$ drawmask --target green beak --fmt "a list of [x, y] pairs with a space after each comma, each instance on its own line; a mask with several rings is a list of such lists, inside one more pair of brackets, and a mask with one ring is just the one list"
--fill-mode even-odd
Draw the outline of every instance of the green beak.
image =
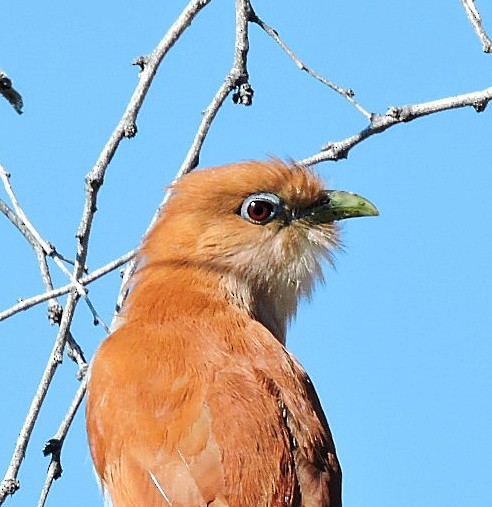
[[357, 217], [374, 216], [380, 215], [377, 208], [368, 200], [356, 194], [344, 191], [331, 190], [327, 190], [326, 193], [327, 202], [308, 211], [304, 217], [313, 223], [327, 223], [344, 219]]

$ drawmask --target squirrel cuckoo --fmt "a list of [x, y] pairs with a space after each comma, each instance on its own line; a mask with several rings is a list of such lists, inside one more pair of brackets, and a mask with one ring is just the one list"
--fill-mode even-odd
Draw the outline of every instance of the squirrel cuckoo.
[[329, 426], [312, 383], [300, 364], [285, 348], [286, 326], [294, 315], [299, 298], [311, 294], [314, 282], [321, 277], [320, 259], [327, 258], [339, 242], [335, 221], [351, 217], [377, 215], [377, 209], [366, 199], [347, 192], [326, 190], [318, 177], [307, 168], [275, 161], [250, 162], [192, 172], [173, 185], [171, 198], [140, 248], [137, 270], [121, 314], [119, 327], [102, 343], [93, 360], [88, 383], [87, 408], [87, 429], [92, 457], [109, 504], [115, 507], [160, 507], [341, 506], [341, 472]]

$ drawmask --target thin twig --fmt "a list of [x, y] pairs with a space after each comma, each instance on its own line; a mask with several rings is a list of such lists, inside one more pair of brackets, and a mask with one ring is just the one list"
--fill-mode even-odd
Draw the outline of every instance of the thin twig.
[[299, 69], [306, 72], [314, 78], [342, 96], [347, 100], [362, 114], [369, 120], [371, 119], [372, 113], [369, 112], [358, 103], [355, 99], [355, 92], [351, 89], [341, 87], [320, 75], [317, 71], [307, 66], [287, 45], [280, 37], [277, 31], [264, 22], [253, 10], [250, 20], [262, 28], [268, 35], [274, 39], [277, 43], [294, 62]]
[[38, 244], [35, 238], [30, 231], [20, 219], [14, 211], [0, 198], [0, 210], [8, 219], [19, 231], [26, 240], [30, 243], [33, 248]]
[[[4, 320], [22, 311], [24, 311], [45, 301], [64, 295], [71, 291], [74, 287], [72, 283], [66, 285], [57, 289], [25, 299], [0, 313], [0, 321]], [[123, 265], [135, 256], [135, 251], [133, 250], [114, 260], [80, 279], [78, 282], [85, 286]], [[2, 203], [0, 200], [0, 212], [2, 209]]]
[[62, 361], [64, 346], [79, 296], [76, 291], [72, 291], [69, 296], [63, 312], [63, 316], [61, 321], [59, 331], [56, 340], [34, 397], [16, 443], [13, 454], [6, 473], [0, 487], [0, 505], [2, 505], [8, 495], [14, 494], [19, 488], [18, 473], [26, 452], [30, 437], [38, 416], [45, 397], [47, 393], [57, 368]]
[[[0, 199], [0, 209], [21, 232], [33, 247], [37, 255], [43, 281], [46, 291], [43, 295], [48, 296], [34, 304], [49, 300], [48, 307], [48, 314], [49, 318], [52, 323], [59, 323], [62, 315], [62, 307], [56, 300], [57, 294], [53, 287], [51, 278], [47, 264], [45, 253], [34, 237], [31, 232], [13, 211]], [[79, 372], [83, 372], [87, 364], [82, 350], [69, 331], [67, 338], [67, 355], [79, 365]], [[28, 307], [16, 310], [12, 308], [4, 312], [0, 313], [0, 321], [5, 319]], [[87, 283], [103, 275], [95, 272]], [[73, 284], [67, 284], [67, 290], [61, 294], [67, 293], [74, 288]], [[107, 266], [111, 266], [116, 261], [114, 261]], [[104, 270], [102, 267], [98, 271]], [[17, 307], [22, 305], [16, 305]]]
[[[32, 233], [31, 229], [27, 228], [24, 223], [14, 211], [10, 209], [4, 201], [0, 199], [0, 209], [15, 227], [20, 231], [23, 236], [29, 243], [35, 251], [38, 260], [38, 264], [40, 268], [42, 280], [46, 291], [50, 291], [53, 289], [50, 275], [46, 260], [46, 255], [42, 247]], [[50, 297], [48, 307], [48, 315], [51, 322], [55, 322], [55, 316], [60, 314], [60, 307], [54, 299], [53, 297]]]
[[[59, 334], [57, 339], [56, 344], [44, 373], [20, 434], [9, 469], [0, 489], [1, 494], [13, 494], [18, 487], [17, 474], [26, 451], [30, 436], [50, 384], [60, 363], [63, 350], [66, 343], [68, 356], [78, 364], [79, 368], [78, 376], [85, 374], [88, 366], [81, 348], [71, 334], [69, 324], [64, 324], [62, 307], [54, 297], [49, 297], [48, 314], [52, 323], [60, 323], [60, 332], [63, 324], [65, 328], [64, 334]], [[47, 262], [46, 243], [26, 217], [11, 187], [8, 173], [0, 165], [0, 177], [15, 209], [15, 213], [7, 207], [2, 207], [8, 217], [23, 234], [34, 249], [37, 257], [43, 283], [47, 292], [53, 291], [52, 279]], [[43, 494], [47, 494], [49, 490], [49, 485], [43, 489]], [[74, 287], [80, 295], [81, 291], [76, 287]], [[0, 505], [4, 500], [0, 495]], [[75, 302], [71, 307], [75, 310]], [[97, 314], [94, 308], [92, 308], [93, 313]], [[91, 304], [88, 298], [86, 303]]]
[[[84, 354], [80, 346], [74, 338], [70, 330], [68, 330], [66, 341], [67, 355], [79, 366], [78, 379], [85, 373], [88, 365], [85, 359]], [[51, 276], [49, 270], [45, 253], [38, 244], [35, 249], [37, 255], [42, 277], [46, 292], [51, 292], [54, 290]], [[59, 303], [55, 297], [50, 297], [48, 301], [48, 314], [51, 324], [60, 324], [63, 313], [62, 305]], [[95, 309], [93, 309], [93, 313], [96, 313]], [[75, 290], [77, 288], [72, 285]], [[85, 301], [89, 303], [91, 301]]]
[[[22, 208], [14, 192], [10, 179], [10, 174], [0, 163], [0, 178], [3, 182], [4, 188], [12, 204], [14, 211], [37, 242], [45, 251], [47, 255], [51, 255], [53, 249], [51, 245], [43, 239], [29, 220]], [[71, 272], [67, 274], [71, 277]]]
[[[41, 248], [45, 255], [51, 256], [62, 272], [69, 278], [76, 289], [84, 299], [92, 314], [96, 324], [101, 324], [107, 332], [108, 328], [97, 312], [89, 298], [85, 289], [65, 266], [61, 260], [65, 258], [59, 255], [54, 247], [42, 237], [30, 221], [20, 205], [12, 187], [10, 180], [10, 175], [0, 163], [0, 178], [2, 181], [6, 192], [9, 197], [18, 219], [15, 221], [15, 225], [35, 250], [39, 261], [42, 257], [37, 248]], [[7, 217], [12, 221], [12, 214]], [[43, 268], [41, 265], [41, 270], [43, 273]]]
[[68, 411], [59, 427], [58, 431], [53, 438], [49, 440], [44, 450], [45, 455], [51, 455], [51, 459], [44, 486], [42, 490], [38, 504], [38, 507], [44, 507], [49, 491], [54, 480], [58, 479], [62, 475], [61, 456], [61, 451], [64, 441], [75, 416], [85, 395], [87, 383], [86, 377], [84, 378], [78, 388], [75, 394]]
[[476, 33], [482, 44], [482, 48], [485, 53], [492, 53], [492, 41], [484, 29], [482, 25], [482, 20], [478, 10], [475, 5], [474, 0], [461, 0], [466, 13]]
[[[34, 246], [34, 248], [38, 259], [38, 263], [40, 268], [42, 281], [45, 288], [45, 292], [53, 291], [53, 285], [52, 280], [47, 261], [45, 252], [41, 246], [38, 244]], [[49, 319], [52, 324], [60, 321], [61, 318], [62, 308], [61, 306], [55, 298], [50, 298], [48, 301], [48, 315]]]
[[197, 167], [201, 150], [212, 123], [220, 108], [229, 94], [236, 89], [237, 91], [234, 98], [235, 102], [247, 106], [252, 104], [253, 91], [249, 83], [249, 77], [247, 67], [247, 60], [249, 48], [248, 29], [248, 22], [252, 13], [249, 1], [245, 0], [236, 0], [236, 31], [234, 59], [233, 64], [223, 83], [204, 112], [203, 117], [191, 146], [180, 168], [175, 177], [174, 181], [176, 181], [185, 174]]
[[376, 134], [380, 133], [397, 124], [411, 121], [424, 116], [452, 109], [467, 107], [471, 106], [478, 112], [482, 112], [492, 99], [492, 86], [483, 90], [423, 103], [398, 107], [392, 107], [383, 115], [374, 115], [370, 125], [358, 133], [341, 141], [328, 143], [322, 147], [321, 151], [299, 162], [304, 165], [314, 165], [326, 161], [334, 161], [346, 158], [351, 149], [366, 139]]
[[85, 358], [83, 351], [78, 343], [73, 336], [70, 330], [69, 330], [66, 337], [66, 341], [67, 355], [70, 359], [78, 365], [78, 371], [76, 376], [77, 380], [83, 379], [87, 371], [89, 365]]

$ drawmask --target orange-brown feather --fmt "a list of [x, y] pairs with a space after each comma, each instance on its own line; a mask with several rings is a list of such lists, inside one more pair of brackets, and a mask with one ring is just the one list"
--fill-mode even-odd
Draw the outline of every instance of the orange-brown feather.
[[164, 213], [146, 239], [139, 256], [140, 267], [124, 309], [121, 326], [100, 347], [91, 366], [87, 403], [87, 428], [95, 468], [114, 506], [246, 506], [341, 506], [340, 471], [331, 434], [316, 393], [304, 370], [284, 347], [285, 329], [300, 296], [309, 295], [315, 278], [320, 276], [319, 257], [337, 245], [337, 230], [332, 224], [311, 228], [305, 224], [256, 226], [247, 222], [236, 213], [244, 198], [255, 192], [274, 192], [291, 206], [302, 209], [320, 201], [323, 188], [319, 179], [306, 169], [275, 161], [267, 163], [248, 163], [192, 173], [177, 183]]

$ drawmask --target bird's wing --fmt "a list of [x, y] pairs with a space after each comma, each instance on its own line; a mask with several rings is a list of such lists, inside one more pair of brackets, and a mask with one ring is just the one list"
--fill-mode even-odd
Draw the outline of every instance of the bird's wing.
[[300, 494], [293, 461], [293, 443], [286, 425], [275, 385], [249, 364], [232, 363], [218, 372], [208, 391], [208, 401], [211, 411], [214, 436], [221, 450], [225, 476], [225, 496], [233, 506], [245, 505], [278, 506], [300, 506]]
[[[235, 506], [336, 507], [340, 505], [339, 470], [332, 466], [336, 461], [334, 448], [326, 421], [313, 388], [302, 369], [273, 337], [258, 348], [256, 355], [214, 349], [213, 343], [221, 338], [210, 328], [195, 329], [194, 346], [183, 346], [184, 340], [189, 339], [189, 331], [174, 323], [172, 327], [141, 324], [137, 326], [124, 325], [102, 344], [91, 370], [87, 404], [87, 422], [90, 444], [96, 469], [115, 507], [144, 506]], [[167, 336], [160, 346], [158, 336]]]
[[167, 332], [164, 328], [140, 324], [137, 329], [125, 324], [102, 344], [91, 367], [87, 403], [87, 422], [89, 441], [97, 473], [114, 506], [123, 507], [142, 505], [149, 507], [171, 505], [176, 506], [225, 506], [220, 497], [224, 475], [220, 451], [212, 433], [210, 410], [206, 402], [207, 379], [194, 366], [194, 359], [171, 349], [160, 349], [155, 337]]
[[236, 499], [242, 499], [244, 505], [259, 505], [297, 507], [341, 507], [341, 472], [331, 434], [312, 385], [304, 375], [293, 388], [279, 383], [273, 372], [257, 369], [252, 370], [235, 365], [218, 373], [214, 382], [209, 388], [208, 396], [215, 439], [222, 453], [225, 477], [225, 497], [232, 500], [231, 505], [242, 505]]
[[246, 364], [232, 360], [227, 367], [218, 372], [208, 390], [207, 398], [211, 411], [213, 432], [222, 453], [227, 487], [226, 498], [243, 498], [244, 505], [261, 505], [295, 507], [341, 507], [341, 469], [337, 459], [335, 447], [327, 421], [311, 381], [300, 365], [286, 350], [261, 324], [255, 322], [242, 331], [244, 339], [235, 334], [236, 342], [250, 348]]
[[342, 507], [342, 471], [337, 458], [335, 446], [327, 420], [314, 387], [308, 375], [294, 357], [289, 354], [289, 358], [286, 362], [286, 367], [290, 378], [296, 379], [295, 386], [283, 392], [283, 399], [287, 412], [286, 423], [292, 439], [296, 442], [294, 457], [296, 473], [302, 493], [302, 505], [306, 507], [325, 505], [332, 507]]

